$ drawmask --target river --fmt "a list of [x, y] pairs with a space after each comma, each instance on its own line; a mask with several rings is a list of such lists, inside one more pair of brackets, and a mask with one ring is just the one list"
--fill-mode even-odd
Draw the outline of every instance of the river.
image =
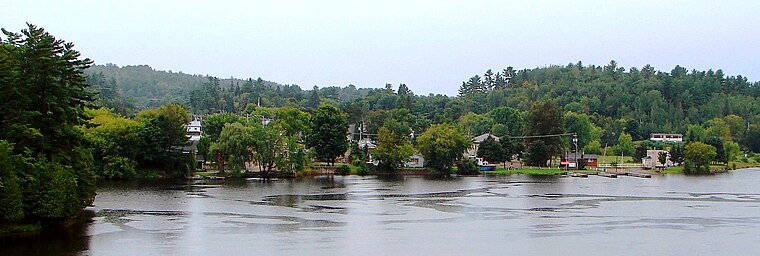
[[228, 181], [219, 183], [195, 182], [190, 183], [134, 182], [101, 184], [93, 207], [87, 209], [95, 213], [92, 220], [78, 228], [41, 237], [3, 242], [0, 255], [428, 255], [752, 255], [760, 253], [760, 168], [707, 176], [665, 175], [649, 179], [628, 177], [610, 178], [594, 176], [587, 178], [524, 175], [459, 177], [443, 180], [414, 177], [392, 180], [356, 176], [272, 181]]

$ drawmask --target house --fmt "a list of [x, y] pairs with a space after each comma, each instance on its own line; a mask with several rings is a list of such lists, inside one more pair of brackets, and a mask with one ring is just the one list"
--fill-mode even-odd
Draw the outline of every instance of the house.
[[404, 167], [411, 168], [420, 168], [424, 167], [424, 161], [425, 161], [423, 156], [419, 154], [415, 154], [415, 155], [410, 156], [408, 160], [404, 163]]
[[360, 150], [366, 148], [372, 150], [370, 149], [375, 149], [376, 147], [375, 141], [371, 140], [367, 138], [363, 138], [356, 142]]
[[201, 121], [197, 120], [194, 120], [189, 123], [185, 125], [186, 130], [188, 139], [190, 141], [198, 141], [202, 135], [202, 126]]
[[598, 165], [598, 155], [594, 154], [583, 154], [578, 157], [575, 153], [567, 153], [561, 160], [561, 165], [565, 166], [569, 168], [576, 168], [576, 158], [578, 162], [583, 161], [584, 161], [586, 167], [597, 167]]
[[[643, 158], [642, 159], [642, 167], [646, 169], [657, 168], [662, 168], [667, 167], [674, 166], [674, 163], [671, 161], [669, 152], [665, 150], [647, 150], [647, 156]], [[659, 154], [663, 152], [667, 154], [666, 162], [664, 164], [660, 163], [659, 158]]]
[[473, 144], [469, 150], [467, 151], [466, 156], [467, 157], [473, 158], [477, 156], [477, 152], [480, 144], [484, 141], [490, 137], [494, 138], [497, 142], [500, 141], [500, 138], [490, 133], [487, 133], [480, 135], [472, 139], [473, 143]]
[[683, 135], [681, 134], [676, 134], [656, 133], [652, 133], [650, 136], [650, 140], [654, 141], [663, 142], [683, 142]]

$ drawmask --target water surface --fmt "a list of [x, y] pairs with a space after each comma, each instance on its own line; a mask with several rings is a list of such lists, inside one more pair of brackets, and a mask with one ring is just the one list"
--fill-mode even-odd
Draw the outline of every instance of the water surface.
[[38, 239], [32, 243], [16, 243], [2, 246], [1, 255], [21, 254], [146, 255], [310, 255], [510, 255], [687, 255], [756, 255], [760, 249], [760, 170], [754, 169], [718, 175], [693, 177], [678, 175], [658, 176], [648, 179], [625, 177], [614, 179], [602, 177], [572, 178], [522, 175], [465, 177], [438, 180], [415, 177], [392, 180], [356, 176], [274, 181], [230, 181], [219, 183], [113, 183], [100, 185], [92, 211], [96, 212], [92, 222], [79, 229], [51, 238]]

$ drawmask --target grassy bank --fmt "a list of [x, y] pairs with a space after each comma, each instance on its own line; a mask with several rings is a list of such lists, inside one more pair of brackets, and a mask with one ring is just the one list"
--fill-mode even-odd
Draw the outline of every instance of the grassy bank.
[[[727, 169], [731, 170], [751, 168], [760, 167], [757, 163], [732, 162], [727, 165], [711, 165], [710, 170], [722, 170]], [[675, 166], [667, 168], [660, 173], [664, 174], [683, 174], [683, 166]], [[655, 170], [649, 170], [653, 172]]]

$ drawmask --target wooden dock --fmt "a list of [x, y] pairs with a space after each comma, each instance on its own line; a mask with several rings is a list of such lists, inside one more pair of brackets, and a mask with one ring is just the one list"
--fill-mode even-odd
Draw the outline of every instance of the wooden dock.
[[617, 178], [617, 174], [613, 173], [602, 172], [598, 172], [597, 175], [599, 176], [611, 178]]
[[582, 173], [572, 172], [568, 172], [567, 175], [571, 177], [575, 177], [586, 178], [588, 177], [588, 174]]
[[626, 176], [642, 178], [650, 178], [653, 176], [650, 174], [633, 172], [608, 172], [619, 176]]

